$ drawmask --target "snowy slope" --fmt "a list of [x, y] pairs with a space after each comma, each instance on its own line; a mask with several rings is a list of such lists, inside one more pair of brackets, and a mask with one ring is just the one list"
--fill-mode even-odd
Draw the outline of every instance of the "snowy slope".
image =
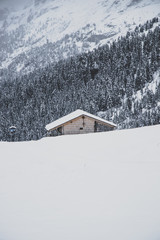
[[99, 239], [104, 240], [108, 239], [113, 240], [156, 240], [160, 239], [160, 230], [159, 226], [160, 220], [160, 190], [159, 186], [160, 178], [160, 125], [152, 127], [148, 127], [131, 130], [113, 131], [113, 132], [82, 135], [65, 136], [52, 138], [45, 138], [36, 142], [10, 143], [0, 142], [0, 149], [0, 240], [45, 240], [65, 240], [95, 240]]
[[[156, 94], [159, 95], [158, 91], [158, 87], [160, 83], [160, 69], [158, 69], [158, 71], [153, 74], [153, 80], [150, 82], [145, 84], [145, 86], [143, 89], [139, 90], [131, 96], [131, 106], [132, 112], [133, 114], [136, 110], [135, 105], [137, 103], [142, 103], [143, 107], [142, 112], [143, 115], [146, 112], [152, 112], [154, 108], [155, 112], [156, 111], [158, 110], [158, 106], [160, 106], [160, 102], [158, 100], [157, 105], [157, 106], [151, 108], [149, 103], [146, 108], [146, 106], [144, 103], [146, 96], [147, 98], [147, 93], [149, 92], [154, 95]], [[111, 119], [114, 123], [117, 115], [119, 117], [122, 113], [122, 111], [125, 111], [124, 106], [126, 103], [128, 99], [127, 95], [125, 94], [124, 98], [122, 100], [122, 106], [118, 108], [116, 108], [112, 116], [111, 115]], [[106, 119], [108, 118], [108, 111], [101, 111], [97, 113], [99, 117]], [[127, 126], [127, 123], [129, 120], [127, 117], [124, 122], [125, 126]], [[119, 124], [118, 127], [120, 129], [122, 128], [122, 124]]]
[[[160, 15], [160, 4], [159, 0], [143, 0], [139, 1], [127, 0], [120, 1], [106, 0], [60, 0], [55, 0], [35, 1], [31, 0], [22, 2], [10, 1], [10, 5], [7, 7], [7, 0], [6, 1], [6, 8], [4, 8], [4, 0], [0, 5], [0, 9], [4, 11], [0, 21], [0, 37], [2, 37], [2, 41], [6, 40], [7, 45], [1, 49], [2, 53], [1, 69], [6, 68], [22, 54], [30, 55], [34, 48], [43, 46], [47, 43], [56, 43], [61, 46], [62, 50], [58, 49], [56, 54], [58, 59], [72, 55], [71, 48], [75, 48], [75, 53], [84, 52], [92, 49], [98, 46], [113, 40], [124, 34], [129, 30], [133, 30], [137, 24], [141, 24], [155, 17]], [[20, 65], [17, 70], [23, 68], [23, 60], [21, 56]]]

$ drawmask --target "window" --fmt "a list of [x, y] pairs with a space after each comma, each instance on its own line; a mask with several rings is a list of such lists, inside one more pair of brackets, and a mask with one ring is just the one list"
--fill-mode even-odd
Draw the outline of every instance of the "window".
[[97, 122], [95, 120], [94, 128], [94, 132], [97, 132]]
[[84, 123], [85, 116], [82, 116], [83, 122], [83, 128], [85, 125], [85, 121]]
[[82, 126], [80, 129], [81, 130], [83, 130]]
[[58, 128], [57, 129], [58, 134], [62, 134], [62, 127], [60, 127]]

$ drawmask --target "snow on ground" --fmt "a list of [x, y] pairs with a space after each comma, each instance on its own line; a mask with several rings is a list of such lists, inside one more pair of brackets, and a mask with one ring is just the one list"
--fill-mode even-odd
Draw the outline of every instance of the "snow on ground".
[[6, 143], [1, 141], [0, 145], [0, 239], [3, 240], [71, 240], [95, 240], [99, 239], [104, 240], [108, 239], [113, 240], [160, 240], [160, 189], [159, 185], [160, 181], [160, 125], [150, 127], [146, 127], [137, 129], [116, 131], [111, 132], [46, 138], [36, 142]]
[[153, 92], [155, 95], [157, 88], [157, 87], [160, 83], [160, 70], [156, 72], [153, 77], [153, 82], [148, 84], [148, 86], [147, 86], [149, 90]]
[[141, 101], [141, 100], [143, 96], [147, 91], [148, 90], [149, 90], [154, 94], [156, 93], [157, 87], [160, 83], [160, 68], [158, 71], [154, 73], [153, 77], [153, 81], [149, 83], [146, 83], [146, 84], [142, 91], [143, 93], [143, 94], [142, 96], [141, 90], [137, 91], [136, 94], [133, 95], [132, 98], [137, 101]]
[[[153, 75], [153, 81], [145, 84], [144, 88], [141, 90], [139, 90], [135, 93], [133, 93], [131, 98], [132, 100], [132, 111], [134, 114], [134, 103], [137, 102], [141, 102], [143, 98], [147, 95], [148, 91], [151, 91], [152, 94], [155, 94], [157, 91], [158, 87], [160, 83], [160, 69], [158, 69]], [[107, 111], [100, 111], [97, 113], [99, 117], [104, 118], [106, 118], [107, 114]], [[128, 98], [128, 97], [125, 95], [122, 102], [125, 105]], [[116, 109], [118, 116], [122, 109], [122, 105], [120, 108]], [[147, 111], [151, 111], [146, 108], [143, 108], [142, 110], [142, 114], [143, 113]], [[112, 120], [113, 122], [114, 120], [114, 112], [111, 118]], [[158, 104], [157, 102], [157, 106], [160, 106], [159, 102]]]

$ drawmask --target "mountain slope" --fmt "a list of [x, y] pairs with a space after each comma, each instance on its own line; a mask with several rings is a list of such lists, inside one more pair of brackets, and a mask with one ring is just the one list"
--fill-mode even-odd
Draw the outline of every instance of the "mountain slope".
[[121, 239], [126, 240], [148, 240], [160, 238], [160, 230], [159, 226], [160, 218], [160, 190], [159, 186], [160, 178], [160, 140], [159, 136], [160, 130], [160, 126], [154, 126], [136, 129], [116, 131], [106, 133], [102, 133], [46, 138], [36, 142], [10, 143], [0, 142], [0, 151], [1, 155], [0, 162], [0, 238], [3, 240], [36, 240], [52, 239], [61, 240], [67, 239], [74, 240], [86, 240], [90, 239], [95, 240], [99, 239], [104, 240], [108, 239], [113, 240]]
[[10, 141], [12, 138], [9, 131], [9, 127], [13, 125], [17, 127], [15, 138], [16, 141], [32, 140], [39, 139], [45, 134], [45, 125], [77, 109], [81, 109], [96, 115], [99, 111], [103, 112], [104, 119], [112, 121], [117, 124], [121, 128], [131, 128], [141, 126], [152, 125], [160, 123], [160, 83], [159, 79], [160, 63], [160, 30], [158, 18], [155, 18], [143, 25], [136, 27], [135, 32], [128, 32], [126, 36], [119, 39], [111, 44], [100, 47], [94, 51], [76, 56], [50, 65], [43, 69], [39, 68], [27, 75], [18, 78], [2, 73], [5, 80], [0, 82], [0, 104], [1, 108], [0, 117], [0, 139], [4, 141]]
[[[135, 26], [141, 23], [142, 24], [148, 20], [159, 15], [160, 4], [158, 0], [144, 0], [138, 1], [126, 0], [122, 1], [86, 0], [79, 1], [75, 0], [61, 1], [57, 0], [35, 1], [29, 0], [31, 1], [24, 1], [25, 5], [19, 3], [9, 8], [6, 1], [6, 9], [4, 5], [0, 5], [1, 12], [3, 12], [0, 22], [1, 56], [1, 69], [9, 68], [13, 72], [17, 73], [25, 71], [32, 71], [36, 67], [34, 61], [39, 66], [43, 67], [47, 64], [81, 52], [85, 52], [105, 43], [117, 38], [122, 35], [125, 35], [128, 30], [133, 30]], [[41, 48], [45, 49], [46, 54], [41, 55]]]

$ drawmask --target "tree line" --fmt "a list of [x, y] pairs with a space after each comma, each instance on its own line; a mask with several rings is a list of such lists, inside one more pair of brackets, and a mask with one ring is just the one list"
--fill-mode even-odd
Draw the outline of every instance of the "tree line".
[[[152, 83], [155, 73], [159, 71], [160, 67], [160, 27], [151, 28], [158, 22], [158, 18], [155, 18], [143, 25], [139, 25], [133, 32], [128, 32], [125, 37], [121, 37], [116, 41], [109, 45], [105, 45], [91, 52], [85, 53], [69, 58], [66, 60], [61, 60], [57, 63], [48, 64], [48, 66], [19, 77], [11, 77], [3, 79], [0, 83], [0, 139], [4, 141], [11, 141], [12, 137], [8, 130], [10, 126], [14, 125], [17, 127], [14, 140], [19, 141], [34, 140], [39, 139], [46, 134], [45, 127], [46, 124], [79, 108], [94, 114], [99, 113], [107, 119], [113, 121], [118, 124], [119, 128], [129, 128], [156, 124], [160, 123], [160, 107], [158, 103], [160, 100], [160, 83], [156, 87], [156, 91], [144, 90], [146, 84]], [[134, 97], [138, 90], [141, 94], [141, 100], [137, 101]]]

